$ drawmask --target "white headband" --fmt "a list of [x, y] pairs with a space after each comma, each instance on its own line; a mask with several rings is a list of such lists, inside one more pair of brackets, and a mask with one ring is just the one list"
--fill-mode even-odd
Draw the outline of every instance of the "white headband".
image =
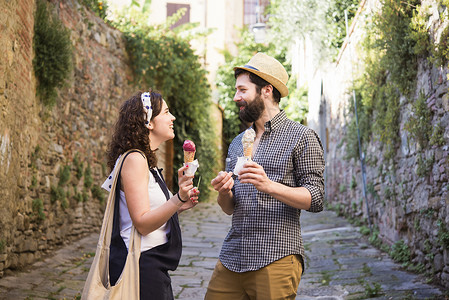
[[150, 129], [149, 125], [152, 115], [151, 97], [149, 92], [145, 92], [141, 94], [141, 98], [144, 110], [147, 116], [147, 121], [145, 122], [145, 126]]

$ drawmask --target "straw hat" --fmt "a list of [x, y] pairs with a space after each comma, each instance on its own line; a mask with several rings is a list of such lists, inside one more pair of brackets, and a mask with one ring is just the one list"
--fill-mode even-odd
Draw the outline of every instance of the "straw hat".
[[288, 75], [285, 69], [281, 63], [274, 58], [267, 55], [263, 53], [259, 52], [251, 58], [249, 62], [245, 65], [241, 67], [235, 67], [234, 70], [238, 69], [242, 69], [257, 75], [271, 84], [279, 91], [282, 97], [286, 97], [289, 93], [288, 89], [286, 85], [288, 80]]

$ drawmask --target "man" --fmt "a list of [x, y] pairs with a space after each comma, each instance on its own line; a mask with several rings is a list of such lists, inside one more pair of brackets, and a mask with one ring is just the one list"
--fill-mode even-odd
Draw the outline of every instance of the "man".
[[236, 178], [232, 172], [238, 158], [243, 156], [242, 133], [235, 138], [229, 147], [228, 156], [231, 161], [226, 172], [221, 172], [210, 182], [218, 193], [217, 202], [226, 214], [233, 215], [231, 228], [224, 241], [218, 261], [208, 287], [205, 299], [209, 300], [232, 299], [295, 299], [304, 264], [304, 251], [299, 220], [302, 209], [317, 213], [323, 210], [324, 182], [323, 176], [324, 168], [323, 148], [318, 136], [314, 131], [287, 118], [285, 112], [279, 109], [280, 98], [288, 95], [287, 81], [288, 77], [286, 70], [276, 59], [262, 53], [257, 53], [245, 66], [234, 68], [236, 83], [235, 101], [240, 110], [239, 116], [243, 121], [251, 123], [256, 135], [251, 161], [246, 163]]

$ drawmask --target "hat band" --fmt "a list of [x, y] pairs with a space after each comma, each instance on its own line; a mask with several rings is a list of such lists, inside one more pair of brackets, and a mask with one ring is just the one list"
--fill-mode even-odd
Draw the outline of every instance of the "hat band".
[[258, 71], [260, 71], [258, 69], [249, 65], [244, 65], [244, 68], [247, 68], [252, 69]]

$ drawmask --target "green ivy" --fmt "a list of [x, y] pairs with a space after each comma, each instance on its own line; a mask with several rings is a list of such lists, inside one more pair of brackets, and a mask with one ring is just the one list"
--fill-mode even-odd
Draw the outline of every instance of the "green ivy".
[[413, 103], [412, 110], [412, 115], [406, 123], [405, 127], [412, 137], [416, 140], [420, 147], [422, 149], [426, 148], [429, 140], [432, 135], [432, 123], [431, 125], [432, 114], [430, 110], [427, 106], [427, 98], [424, 93], [421, 91], [417, 100]]
[[35, 56], [33, 60], [34, 71], [37, 79], [37, 93], [44, 105], [52, 107], [56, 102], [57, 89], [62, 87], [71, 73], [72, 67], [72, 47], [70, 39], [70, 32], [63, 24], [55, 13], [47, 5], [47, 1], [42, 0], [38, 0], [37, 3], [34, 28], [34, 46]]
[[[420, 1], [383, 0], [381, 13], [374, 15], [371, 24], [367, 26], [367, 32], [363, 45], [365, 56], [365, 73], [357, 80], [355, 85], [361, 142], [365, 150], [369, 141], [374, 137], [381, 141], [385, 160], [393, 161], [400, 144], [400, 96], [410, 98], [415, 89], [416, 81], [418, 56], [426, 54], [428, 33], [423, 31], [423, 22], [417, 16], [417, 5]], [[345, 140], [347, 144], [346, 158], [354, 158], [358, 157], [357, 129], [355, 119], [353, 103], [351, 101], [347, 133]]]
[[174, 156], [173, 182], [177, 186], [177, 170], [183, 163], [183, 156], [182, 147], [184, 140], [189, 139], [195, 142], [197, 150], [196, 155], [200, 164], [197, 174], [202, 176], [200, 189], [202, 193], [202, 199], [207, 199], [209, 192], [208, 182], [216, 176], [218, 155], [217, 154], [218, 148], [215, 141], [216, 137], [210, 114], [212, 108], [211, 91], [206, 76], [206, 72], [200, 62], [200, 58], [195, 54], [187, 39], [181, 37], [176, 31], [170, 30], [170, 24], [174, 23], [175, 19], [180, 17], [180, 12], [174, 17], [169, 19], [166, 24], [155, 26], [146, 25], [147, 14], [140, 12], [134, 11], [131, 18], [123, 18], [114, 24], [118, 28], [124, 32], [127, 50], [136, 79], [135, 83], [142, 91], [151, 86], [161, 92], [170, 109], [177, 119], [175, 123]]

